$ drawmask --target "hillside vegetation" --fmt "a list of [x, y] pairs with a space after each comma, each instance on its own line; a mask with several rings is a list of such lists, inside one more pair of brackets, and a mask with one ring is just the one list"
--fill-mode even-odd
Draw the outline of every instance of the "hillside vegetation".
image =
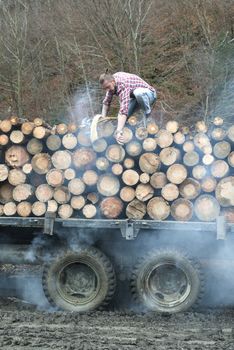
[[159, 97], [155, 109], [157, 115], [190, 121], [195, 118], [208, 118], [211, 113], [221, 113], [225, 109], [225, 117], [232, 117], [234, 55], [234, 0], [76, 0], [5, 0], [0, 2], [0, 114], [2, 118], [13, 113], [31, 118], [39, 115], [51, 121], [72, 118], [69, 112], [75, 103], [84, 107], [78, 109], [78, 118], [99, 112], [103, 94], [97, 83], [99, 75], [108, 68], [110, 72], [125, 71], [139, 74], [157, 88]]

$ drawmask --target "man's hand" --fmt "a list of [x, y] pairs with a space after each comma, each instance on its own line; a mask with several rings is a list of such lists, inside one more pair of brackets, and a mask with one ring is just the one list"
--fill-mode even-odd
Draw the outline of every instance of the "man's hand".
[[116, 130], [115, 135], [116, 140], [119, 144], [123, 145], [124, 143], [123, 131], [121, 130]]

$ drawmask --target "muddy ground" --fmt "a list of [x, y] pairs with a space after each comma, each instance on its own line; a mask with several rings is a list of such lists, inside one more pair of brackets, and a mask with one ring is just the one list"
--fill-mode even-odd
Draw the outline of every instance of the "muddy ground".
[[47, 350], [52, 349], [106, 350], [154, 349], [161, 350], [221, 350], [234, 350], [234, 309], [227, 308], [216, 310], [204, 309], [198, 312], [190, 312], [169, 316], [156, 315], [152, 313], [147, 314], [119, 311], [93, 312], [89, 314], [75, 314], [63, 312], [48, 312], [14, 298], [0, 298], [0, 349], [4, 350], [39, 349]]

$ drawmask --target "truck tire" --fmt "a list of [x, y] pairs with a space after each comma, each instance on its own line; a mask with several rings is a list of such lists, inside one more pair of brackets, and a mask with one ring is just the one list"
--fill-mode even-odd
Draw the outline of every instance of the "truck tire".
[[113, 296], [115, 291], [116, 281], [115, 273], [111, 263], [107, 257], [102, 252], [95, 248], [91, 247], [87, 247], [77, 252], [71, 251], [67, 251], [47, 263], [44, 267], [42, 278], [43, 290], [48, 300], [52, 305], [64, 310], [80, 312], [85, 312], [93, 310], [97, 308], [106, 306]]
[[157, 250], [140, 259], [133, 273], [131, 283], [131, 290], [136, 300], [142, 304], [145, 308], [162, 313], [175, 313], [184, 311], [195, 305], [199, 300], [203, 293], [203, 277], [198, 263], [191, 260], [182, 253], [173, 249], [167, 249], [163, 250]]

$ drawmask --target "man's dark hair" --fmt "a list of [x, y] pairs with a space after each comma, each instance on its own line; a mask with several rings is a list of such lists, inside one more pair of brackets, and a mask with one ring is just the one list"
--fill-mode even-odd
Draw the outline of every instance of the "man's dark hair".
[[113, 81], [114, 79], [113, 75], [109, 74], [108, 71], [108, 69], [106, 72], [100, 75], [99, 79], [99, 83], [102, 85], [104, 82], [105, 81]]

